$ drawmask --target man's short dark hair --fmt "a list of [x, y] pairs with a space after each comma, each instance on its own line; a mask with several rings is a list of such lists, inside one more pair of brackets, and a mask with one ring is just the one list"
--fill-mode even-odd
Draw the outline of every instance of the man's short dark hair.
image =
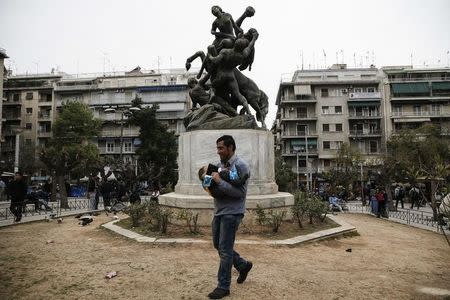
[[234, 151], [236, 150], [236, 146], [235, 141], [231, 135], [223, 135], [217, 139], [216, 144], [222, 141], [226, 147], [232, 146], [232, 150]]

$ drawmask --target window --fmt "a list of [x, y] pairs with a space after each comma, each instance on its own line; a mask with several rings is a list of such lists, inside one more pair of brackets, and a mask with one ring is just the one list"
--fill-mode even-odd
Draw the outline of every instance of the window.
[[31, 108], [26, 108], [26, 114], [30, 115], [31, 114], [32, 114], [33, 109]]
[[342, 96], [343, 95], [347, 95], [348, 93], [348, 89], [341, 89]]
[[298, 166], [299, 168], [303, 168], [307, 167], [306, 163], [306, 159], [299, 159], [298, 162]]
[[402, 115], [402, 106], [393, 106], [393, 114], [394, 116], [398, 116]]
[[297, 135], [306, 135], [307, 133], [307, 125], [301, 124], [297, 124]]
[[362, 88], [354, 88], [353, 92], [354, 91], [356, 93], [361, 93], [362, 92]]
[[26, 128], [27, 130], [31, 130], [32, 128], [32, 123], [26, 123], [25, 129]]
[[323, 149], [325, 150], [329, 150], [330, 148], [330, 141], [323, 141]]
[[32, 142], [32, 140], [30, 139], [25, 139], [25, 143], [27, 146], [31, 146]]
[[107, 142], [106, 145], [106, 153], [114, 153], [114, 143], [112, 142]]
[[377, 153], [378, 151], [378, 145], [377, 141], [370, 141], [370, 153]]
[[329, 114], [329, 106], [322, 106], [322, 114]]
[[324, 88], [322, 88], [321, 91], [321, 97], [327, 97], [329, 96], [328, 89]]
[[124, 143], [124, 147], [123, 151], [126, 152], [132, 152], [132, 143], [130, 142], [126, 142]]
[[336, 141], [335, 144], [335, 148], [333, 149], [340, 149], [343, 144], [343, 141]]
[[414, 108], [414, 115], [420, 116], [421, 114], [421, 106], [419, 105], [415, 105]]
[[307, 116], [307, 108], [305, 107], [298, 107], [297, 110], [297, 118], [306, 118]]
[[32, 100], [33, 98], [33, 93], [31, 92], [27, 92], [26, 95], [26, 100]]
[[324, 168], [326, 167], [330, 167], [331, 165], [331, 160], [325, 159], [327, 160], [323, 160], [323, 164]]
[[342, 132], [342, 124], [335, 124], [335, 131], [338, 132]]
[[432, 105], [431, 109], [432, 115], [439, 115], [440, 113], [440, 104], [432, 104]]
[[124, 157], [124, 162], [127, 164], [131, 164], [132, 162], [132, 158], [127, 156]]
[[322, 124], [323, 130], [323, 132], [329, 132], [329, 124]]
[[20, 100], [20, 94], [13, 94], [13, 101], [15, 102], [19, 102]]
[[335, 106], [335, 113], [338, 114], [342, 114], [342, 106]]
[[368, 87], [367, 90], [368, 93], [374, 93], [375, 92], [375, 88], [373, 87]]

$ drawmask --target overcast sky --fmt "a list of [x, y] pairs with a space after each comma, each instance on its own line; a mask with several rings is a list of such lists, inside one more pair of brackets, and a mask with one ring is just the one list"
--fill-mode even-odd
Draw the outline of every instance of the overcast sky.
[[375, 0], [369, 1], [325, 0], [305, 1], [209, 1], [205, 0], [185, 1], [144, 0], [140, 1], [84, 0], [71, 1], [55, 0], [0, 0], [0, 47], [4, 48], [10, 57], [5, 63], [16, 73], [50, 72], [52, 67], [68, 73], [82, 73], [130, 70], [138, 65], [145, 69], [157, 69], [159, 60], [160, 68], [183, 68], [187, 57], [199, 50], [204, 50], [213, 40], [210, 30], [214, 18], [210, 11], [212, 5], [217, 5], [237, 19], [249, 4], [257, 10], [253, 17], [244, 21], [242, 27], [245, 31], [252, 27], [257, 29], [260, 35], [256, 45], [256, 54], [252, 72], [245, 71], [269, 96], [270, 106], [267, 125], [271, 126], [276, 110], [274, 103], [280, 80], [283, 74], [293, 72], [302, 65], [302, 55], [304, 68], [323, 68], [325, 64], [329, 66], [337, 61], [346, 63], [351, 67], [374, 63], [377, 67], [387, 65], [410, 65], [412, 61], [415, 66], [448, 66], [450, 43], [450, 0], [409, 1]]

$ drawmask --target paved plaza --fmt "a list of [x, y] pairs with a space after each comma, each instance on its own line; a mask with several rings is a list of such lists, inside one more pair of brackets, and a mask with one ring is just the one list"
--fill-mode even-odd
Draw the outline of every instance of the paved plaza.
[[[66, 217], [60, 225], [54, 221], [31, 223], [0, 228], [0, 299], [204, 299], [215, 285], [218, 257], [211, 244], [143, 244], [119, 236], [99, 226], [113, 218], [103, 215], [95, 218], [94, 223], [82, 228], [74, 217]], [[236, 273], [234, 273], [230, 299], [444, 299], [450, 295], [450, 251], [443, 235], [362, 214], [340, 214], [338, 217], [356, 227], [360, 235], [351, 237], [325, 241], [294, 247], [258, 245], [237, 245], [237, 249], [254, 262], [255, 266], [244, 285], [235, 285]], [[108, 280], [103, 277], [110, 271], [118, 271], [118, 276]], [[446, 296], [432, 296], [439, 293]]]

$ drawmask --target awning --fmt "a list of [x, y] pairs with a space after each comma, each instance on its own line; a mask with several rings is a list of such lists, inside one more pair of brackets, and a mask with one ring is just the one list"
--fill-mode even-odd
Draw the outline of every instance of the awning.
[[348, 105], [350, 107], [378, 107], [380, 106], [380, 102], [378, 101], [373, 101], [375, 102], [369, 101], [354, 101], [350, 102], [349, 100]]
[[394, 119], [394, 123], [416, 123], [427, 122], [431, 122], [431, 119], [429, 118], [401, 118], [397, 119]]
[[432, 82], [432, 86], [433, 90], [450, 90], [450, 82]]
[[311, 86], [309, 85], [295, 85], [294, 88], [294, 94], [297, 95], [311, 95]]
[[[295, 140], [291, 140], [291, 146], [304, 146], [305, 144], [305, 140], [303, 139], [293, 139]], [[314, 145], [315, 147], [317, 144], [317, 139], [308, 139], [308, 145], [310, 146]]]
[[429, 93], [429, 84], [426, 82], [418, 82], [414, 83], [392, 83], [392, 86], [394, 94], [424, 94]]

